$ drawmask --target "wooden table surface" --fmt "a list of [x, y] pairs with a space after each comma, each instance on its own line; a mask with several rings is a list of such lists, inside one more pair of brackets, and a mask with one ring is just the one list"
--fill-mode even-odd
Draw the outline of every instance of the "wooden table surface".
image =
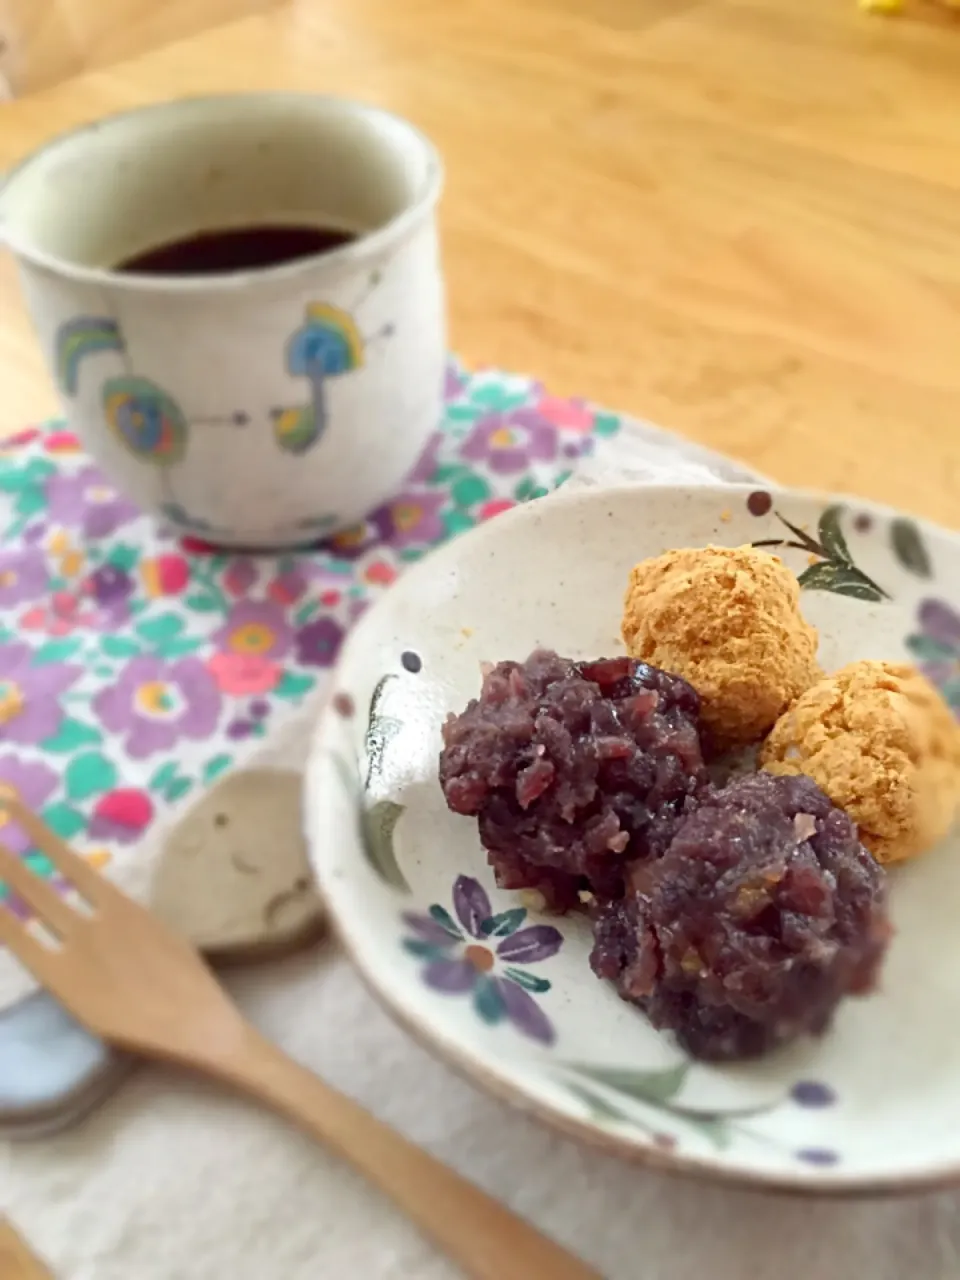
[[[888, 20], [864, 16], [850, 0], [299, 0], [221, 25], [0, 107], [0, 170], [54, 133], [122, 107], [194, 92], [283, 87], [351, 93], [404, 113], [434, 137], [447, 159], [448, 185], [442, 211], [454, 347], [468, 360], [538, 374], [555, 389], [643, 415], [747, 460], [788, 483], [858, 491], [960, 527], [960, 27], [928, 8], [922, 16]], [[53, 412], [55, 400], [19, 302], [11, 266], [0, 270], [0, 429]]]

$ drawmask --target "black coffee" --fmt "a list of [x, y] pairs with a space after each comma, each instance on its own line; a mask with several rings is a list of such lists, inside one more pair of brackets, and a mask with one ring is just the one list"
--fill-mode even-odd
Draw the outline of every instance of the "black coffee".
[[121, 262], [115, 269], [119, 271], [155, 275], [200, 276], [271, 267], [331, 251], [354, 240], [356, 235], [339, 229], [309, 225], [263, 224], [246, 227], [207, 231], [156, 246]]

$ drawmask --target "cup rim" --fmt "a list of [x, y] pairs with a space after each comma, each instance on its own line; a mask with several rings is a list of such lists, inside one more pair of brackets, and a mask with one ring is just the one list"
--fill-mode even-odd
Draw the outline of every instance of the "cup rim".
[[[438, 202], [443, 185], [444, 171], [440, 153], [429, 137], [408, 119], [379, 106], [341, 94], [300, 91], [265, 90], [192, 95], [117, 111], [54, 135], [28, 153], [0, 178], [0, 246], [8, 249], [20, 260], [57, 276], [77, 282], [130, 290], [182, 294], [230, 291], [253, 284], [279, 282], [293, 278], [320, 263], [334, 268], [360, 262], [380, 252], [385, 246], [404, 237]], [[162, 276], [83, 265], [36, 247], [11, 231], [3, 216], [3, 196], [17, 178], [44, 155], [74, 137], [133, 116], [162, 113], [231, 100], [239, 103], [265, 99], [318, 102], [349, 107], [360, 115], [382, 118], [406, 131], [422, 149], [426, 158], [426, 177], [419, 193], [408, 205], [382, 225], [337, 248], [270, 267], [250, 268], [210, 275]]]

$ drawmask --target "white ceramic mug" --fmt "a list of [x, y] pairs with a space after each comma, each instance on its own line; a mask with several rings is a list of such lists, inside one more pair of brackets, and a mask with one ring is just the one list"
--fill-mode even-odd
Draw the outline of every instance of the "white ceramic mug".
[[[441, 420], [446, 320], [434, 213], [442, 181], [437, 151], [412, 125], [379, 109], [323, 95], [268, 93], [181, 100], [112, 117], [56, 139], [25, 160], [0, 188], [0, 233], [18, 259], [26, 299], [71, 422], [86, 448], [123, 492], [183, 530], [224, 545], [270, 547], [301, 544], [353, 523], [397, 489]], [[112, 269], [147, 250], [204, 231], [280, 223], [339, 228], [358, 237], [333, 251], [277, 266], [219, 275], [158, 276]]]

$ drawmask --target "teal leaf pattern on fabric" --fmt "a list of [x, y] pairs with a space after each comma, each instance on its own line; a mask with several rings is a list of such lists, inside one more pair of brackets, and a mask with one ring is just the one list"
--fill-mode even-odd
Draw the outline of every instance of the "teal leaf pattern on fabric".
[[68, 798], [75, 803], [110, 790], [115, 785], [118, 775], [117, 766], [108, 758], [98, 751], [89, 751], [74, 756], [67, 765], [64, 776], [64, 784]]
[[47, 752], [60, 755], [70, 753], [83, 746], [99, 743], [102, 736], [97, 729], [76, 719], [65, 717], [61, 722], [56, 733], [43, 741], [43, 747]]

